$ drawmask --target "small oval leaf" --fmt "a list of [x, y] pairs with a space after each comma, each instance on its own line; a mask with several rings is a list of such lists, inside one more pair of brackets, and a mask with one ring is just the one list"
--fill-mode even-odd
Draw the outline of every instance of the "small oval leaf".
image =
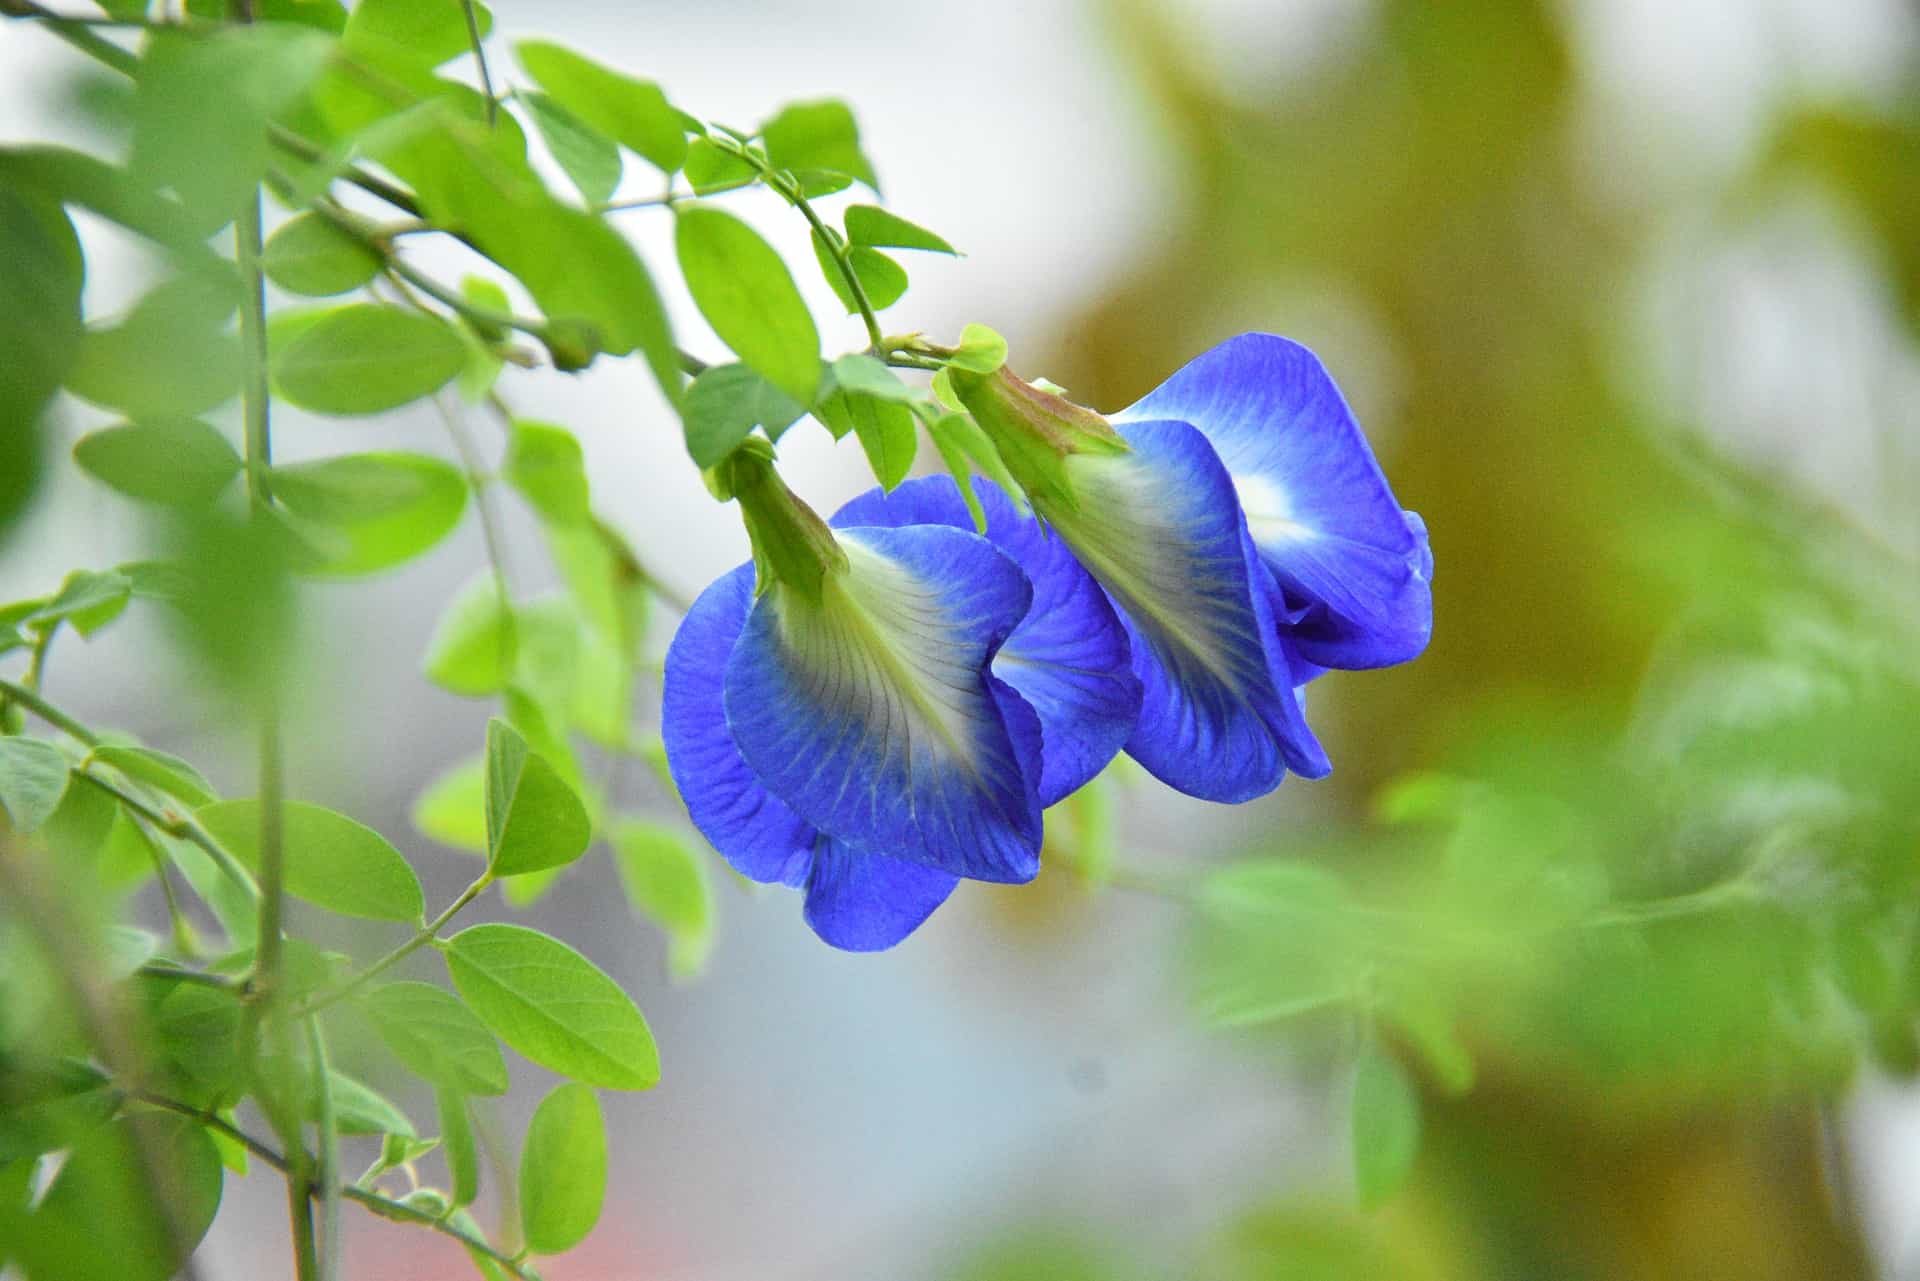
[[272, 490], [297, 519], [322, 527], [337, 545], [315, 572], [345, 576], [375, 573], [405, 562], [433, 547], [456, 526], [466, 506], [468, 488], [464, 473], [448, 462], [425, 455], [395, 452], [356, 454], [273, 468]]
[[530, 748], [525, 737], [507, 721], [497, 718], [489, 722], [486, 743], [486, 815], [490, 865], [495, 874], [502, 877], [546, 870], [568, 864], [584, 853], [592, 837], [591, 819], [573, 788], [565, 781], [551, 763]]
[[1411, 1170], [1420, 1142], [1421, 1116], [1418, 1096], [1399, 1063], [1376, 1044], [1370, 1044], [1361, 1052], [1354, 1074], [1351, 1117], [1353, 1152], [1357, 1191], [1362, 1207], [1372, 1208], [1389, 1198], [1403, 1183]]
[[0, 806], [14, 833], [33, 832], [49, 819], [58, 807], [69, 783], [69, 766], [66, 758], [55, 746], [38, 739], [16, 736], [0, 737]]
[[[287, 892], [315, 905], [345, 915], [382, 920], [415, 921], [423, 914], [424, 898], [419, 881], [399, 851], [379, 833], [339, 813], [308, 803], [289, 801], [283, 804], [283, 835]], [[255, 798], [220, 802], [200, 808], [195, 816], [239, 861], [257, 870], [260, 860], [260, 804]]]
[[783, 392], [803, 404], [812, 403], [821, 379], [820, 340], [813, 318], [780, 256], [745, 222], [718, 209], [698, 206], [682, 210], [676, 221], [676, 248], [682, 270], [697, 306], [721, 339], [747, 363]]
[[353, 304], [321, 315], [289, 341], [273, 361], [273, 371], [280, 393], [292, 403], [315, 412], [337, 415], [362, 415], [385, 411], [429, 395], [454, 378], [465, 364], [466, 350], [456, 330], [431, 315], [377, 304]]
[[559, 1085], [540, 1102], [529, 1123], [519, 1175], [523, 1236], [532, 1253], [552, 1255], [574, 1248], [590, 1233], [600, 1214], [605, 1192], [607, 1149], [603, 1113], [592, 1089], [577, 1082]]
[[76, 464], [114, 490], [140, 501], [185, 505], [210, 502], [222, 492], [243, 467], [240, 456], [217, 429], [198, 419], [164, 420], [113, 426], [84, 435], [73, 447]]
[[497, 1095], [506, 1092], [510, 1079], [497, 1041], [475, 1015], [452, 994], [431, 984], [410, 981], [387, 984], [368, 994], [361, 1002], [383, 1041], [403, 1065], [429, 1083], [468, 1094]]
[[294, 294], [319, 297], [343, 294], [364, 285], [378, 273], [382, 260], [378, 254], [319, 215], [307, 212], [283, 224], [266, 242], [260, 263], [273, 283]]
[[476, 1015], [502, 1040], [533, 1062], [586, 1084], [625, 1090], [647, 1089], [659, 1082], [658, 1050], [642, 1013], [612, 979], [568, 945], [532, 929], [491, 922], [471, 927], [450, 939], [443, 950], [453, 982]]

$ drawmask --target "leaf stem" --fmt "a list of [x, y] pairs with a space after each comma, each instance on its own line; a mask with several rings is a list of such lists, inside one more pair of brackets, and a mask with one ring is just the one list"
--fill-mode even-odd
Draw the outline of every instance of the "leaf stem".
[[489, 870], [477, 878], [436, 917], [424, 925], [410, 938], [370, 964], [357, 975], [329, 991], [314, 995], [292, 1011], [297, 1018], [309, 1016], [354, 994], [389, 969], [435, 939], [443, 928], [494, 881], [493, 873]]
[[[357, 1202], [384, 1218], [420, 1224], [458, 1241], [464, 1246], [507, 1268], [522, 1281], [539, 1281], [538, 1275], [482, 1238], [444, 1219], [356, 1185], [343, 1185], [336, 1190], [341, 1198]], [[255, 1138], [215, 1113], [172, 1098], [141, 1090], [127, 1092], [129, 1098], [188, 1118], [219, 1132], [247, 1149], [252, 1155], [283, 1174], [289, 1174], [291, 1163], [287, 1157], [267, 1144]], [[313, 1195], [321, 1195], [321, 1190], [313, 1189]]]
[[722, 150], [752, 166], [760, 175], [765, 184], [799, 210], [836, 265], [868, 331], [871, 353], [878, 354], [884, 350], [885, 340], [875, 312], [860, 280], [852, 265], [847, 246], [826, 225], [808, 201], [799, 183], [772, 167], [760, 153], [727, 137], [710, 135], [710, 140]]
[[82, 768], [71, 770], [72, 776], [111, 795], [133, 814], [167, 835], [188, 841], [206, 853], [224, 873], [251, 896], [259, 895], [260, 890], [250, 872], [191, 815], [168, 815], [109, 780]]
[[98, 747], [101, 742], [99, 736], [69, 715], [45, 700], [38, 692], [23, 685], [0, 678], [0, 701], [16, 704], [34, 713], [38, 718], [59, 729], [89, 748]]
[[315, 1178], [321, 1190], [321, 1240], [318, 1252], [319, 1266], [318, 1281], [335, 1281], [339, 1274], [339, 1258], [341, 1237], [339, 1207], [340, 1200], [338, 1123], [332, 1096], [330, 1062], [323, 1033], [317, 1017], [308, 1016], [304, 1021], [315, 1080], [318, 1147]]
[[494, 128], [497, 122], [498, 102], [485, 54], [474, 0], [461, 0], [472, 51], [486, 102], [487, 123], [489, 128]]

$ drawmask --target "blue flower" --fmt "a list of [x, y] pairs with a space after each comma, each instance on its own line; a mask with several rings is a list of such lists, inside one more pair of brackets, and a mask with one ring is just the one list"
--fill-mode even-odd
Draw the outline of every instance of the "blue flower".
[[1429, 557], [1419, 519], [1402, 513], [1336, 389], [1308, 352], [1282, 339], [1247, 334], [1201, 357], [1113, 422], [1025, 383], [1003, 368], [990, 376], [952, 369], [952, 387], [997, 447], [1034, 507], [1108, 594], [1124, 619], [1143, 692], [1142, 712], [1125, 750], [1178, 791], [1208, 799], [1241, 802], [1274, 789], [1289, 771], [1317, 779], [1331, 767], [1305, 719], [1303, 686], [1327, 667], [1382, 665], [1417, 653], [1430, 631]]
[[806, 888], [805, 919], [825, 941], [850, 950], [886, 949], [910, 933], [949, 895], [959, 877], [1022, 883], [1038, 873], [1042, 733], [1034, 710], [992, 670], [994, 658], [1029, 608], [1033, 589], [1017, 565], [982, 536], [945, 526], [828, 529], [778, 481], [769, 464], [750, 455], [738, 461], [731, 483], [753, 538], [756, 561], [722, 577], [697, 599], [671, 644], [666, 663], [662, 728], [671, 772], [696, 826], [735, 868], [752, 879]]
[[[1014, 688], [1038, 715], [1043, 746], [1039, 796], [1042, 807], [1054, 805], [1098, 775], [1134, 733], [1141, 704], [1141, 686], [1132, 671], [1127, 633], [1104, 594], [1060, 539], [1049, 537], [1033, 517], [1023, 512], [990, 480], [976, 477], [972, 483], [985, 520], [984, 536], [1023, 569], [1033, 588], [1032, 607], [993, 658], [993, 673]], [[940, 525], [972, 530], [975, 523], [955, 482], [946, 475], [907, 481], [889, 495], [876, 488], [848, 503], [832, 518], [834, 527]]]
[[1230, 477], [1261, 560], [1281, 591], [1276, 612], [1295, 654], [1317, 668], [1376, 668], [1407, 661], [1426, 649], [1432, 629], [1432, 557], [1424, 521], [1401, 508], [1343, 397], [1317, 357], [1307, 347], [1274, 335], [1250, 332], [1200, 355], [1134, 405], [1113, 417], [1124, 435], [1132, 422], [1175, 420], [1191, 424], [1208, 438]]

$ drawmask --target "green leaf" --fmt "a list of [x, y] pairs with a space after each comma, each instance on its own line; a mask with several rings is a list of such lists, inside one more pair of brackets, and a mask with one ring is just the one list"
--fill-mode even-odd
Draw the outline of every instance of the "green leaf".
[[404, 1066], [431, 1084], [469, 1094], [498, 1095], [507, 1091], [509, 1080], [506, 1064], [494, 1037], [470, 1010], [449, 992], [431, 984], [410, 981], [387, 984], [368, 994], [361, 1002], [383, 1041]]
[[151, 1027], [159, 1049], [172, 1067], [212, 1093], [224, 1093], [240, 1085], [244, 1066], [240, 1047], [244, 1010], [235, 992], [193, 983], [168, 980], [172, 987], [163, 990], [152, 1010]]
[[85, 638], [118, 617], [131, 597], [131, 581], [116, 571], [100, 572], [77, 570], [67, 576], [58, 592], [23, 620], [34, 630], [44, 632], [62, 622], [68, 623]]
[[450, 692], [470, 697], [487, 697], [503, 691], [513, 671], [517, 652], [517, 632], [510, 609], [502, 599], [495, 579], [489, 575], [476, 576], [458, 593], [442, 615], [430, 639], [423, 667], [428, 679]]
[[0, 167], [0, 297], [9, 300], [0, 312], [0, 421], [9, 427], [0, 433], [0, 532], [7, 530], [31, 500], [42, 476], [42, 414], [79, 353], [84, 331], [80, 309], [85, 270], [77, 235], [65, 210], [53, 198], [29, 191], [9, 189], [4, 167]]
[[490, 867], [497, 876], [508, 876], [541, 871], [570, 863], [584, 853], [592, 837], [592, 823], [577, 794], [546, 759], [532, 751], [521, 733], [503, 719], [489, 721], [486, 751], [487, 764], [485, 796]]
[[899, 403], [868, 397], [849, 397], [846, 413], [868, 459], [872, 471], [884, 490], [890, 491], [905, 479], [913, 464], [918, 444], [916, 421], [911, 411]]
[[431, 394], [458, 374], [465, 362], [465, 350], [456, 331], [434, 316], [389, 306], [367, 303], [347, 305], [321, 316], [289, 342], [273, 361], [273, 373], [280, 393], [292, 403], [317, 412], [336, 415], [359, 415], [383, 412]]
[[690, 142], [685, 163], [685, 176], [697, 195], [705, 195], [746, 185], [754, 179], [757, 172], [751, 164], [704, 137], [697, 137]]
[[483, 757], [475, 756], [443, 772], [417, 797], [411, 812], [411, 820], [416, 829], [431, 839], [454, 848], [482, 855], [487, 853], [487, 817], [485, 801], [486, 766]]
[[452, 938], [443, 950], [453, 982], [474, 1012], [501, 1039], [535, 1063], [582, 1082], [607, 1088], [634, 1090], [650, 1088], [660, 1079], [657, 1050], [643, 1015], [613, 980], [564, 943], [524, 927], [496, 923], [473, 926]]
[[776, 387], [803, 404], [812, 402], [821, 379], [820, 340], [812, 316], [779, 255], [745, 222], [716, 208], [697, 206], [680, 211], [676, 223], [676, 247], [681, 268], [697, 306], [719, 337], [747, 363]]
[[843, 219], [849, 243], [857, 245], [923, 250], [951, 255], [958, 253], [944, 238], [880, 207], [868, 205], [851, 205], [846, 210]]
[[963, 328], [960, 345], [949, 359], [949, 364], [980, 374], [991, 374], [1005, 364], [1007, 355], [1007, 343], [1001, 335], [984, 325], [969, 323]]
[[478, 1196], [480, 1168], [474, 1136], [465, 1096], [456, 1091], [442, 1087], [435, 1091], [443, 1147], [452, 1186], [451, 1202], [456, 1207], [469, 1204]]
[[135, 781], [151, 787], [192, 807], [206, 805], [218, 797], [210, 782], [190, 763], [176, 756], [151, 748], [117, 745], [101, 745], [90, 752], [91, 760], [110, 766]]
[[319, 32], [291, 24], [267, 23], [190, 34], [162, 29], [151, 33], [136, 79], [131, 171], [154, 188], [172, 188], [206, 232], [229, 223], [270, 165], [267, 121], [304, 94], [333, 50], [334, 41]]
[[774, 441], [806, 412], [805, 407], [743, 363], [714, 366], [698, 375], [688, 389], [682, 415], [688, 454], [703, 469], [716, 465], [759, 425]]
[[50, 818], [58, 807], [69, 783], [69, 766], [66, 757], [53, 745], [42, 740], [18, 736], [0, 737], [0, 805], [13, 832], [26, 833], [36, 830]]
[[[408, 1118], [388, 1099], [364, 1084], [336, 1070], [329, 1070], [328, 1085], [338, 1133], [347, 1136], [385, 1134], [415, 1137], [417, 1132]], [[310, 1099], [307, 1114], [310, 1120], [318, 1117], [318, 1096]]]
[[1392, 1196], [1407, 1179], [1418, 1151], [1421, 1128], [1420, 1099], [1399, 1063], [1376, 1044], [1369, 1043], [1360, 1055], [1354, 1074], [1351, 1111], [1353, 1153], [1357, 1191], [1362, 1207], [1373, 1208]]
[[328, 296], [341, 294], [363, 286], [379, 272], [382, 261], [377, 253], [321, 216], [306, 212], [284, 223], [266, 242], [261, 264], [269, 279], [288, 292], [305, 296]]
[[605, 1190], [607, 1167], [606, 1133], [600, 1105], [592, 1089], [580, 1083], [560, 1084], [541, 1101], [530, 1120], [519, 1170], [519, 1193], [523, 1237], [532, 1253], [549, 1255], [566, 1252], [585, 1239], [600, 1216]]
[[[424, 899], [418, 879], [401, 854], [381, 834], [339, 813], [308, 803], [287, 801], [282, 808], [286, 892], [328, 910], [346, 915], [378, 920], [417, 921], [424, 912]], [[218, 802], [198, 809], [196, 817], [240, 862], [256, 870], [260, 867], [260, 803], [253, 799]]]
[[576, 524], [589, 519], [589, 487], [582, 448], [576, 438], [563, 428], [528, 420], [517, 420], [511, 425], [509, 445], [502, 469], [504, 475], [546, 522], [564, 525]]
[[953, 474], [972, 512], [977, 530], [984, 532], [985, 520], [969, 478], [974, 473], [985, 475], [1018, 503], [1024, 503], [1024, 491], [1007, 470], [995, 446], [968, 414], [958, 411], [939, 414], [927, 423], [928, 434], [934, 440], [945, 464]]
[[138, 419], [171, 419], [201, 414], [238, 395], [242, 362], [238, 338], [227, 329], [234, 299], [212, 284], [192, 277], [175, 277], [150, 290], [117, 325], [88, 329], [67, 378], [67, 388], [80, 398]]
[[366, 453], [273, 467], [271, 489], [294, 516], [339, 536], [341, 545], [317, 570], [328, 575], [359, 575], [381, 571], [412, 559], [434, 546], [456, 526], [465, 508], [469, 489], [463, 471], [446, 461], [424, 455], [404, 453]]
[[[42, 1198], [30, 1210], [0, 1209], [0, 1226], [20, 1229], [6, 1233], [11, 1258], [35, 1281], [166, 1281], [210, 1227], [221, 1198], [223, 1175], [219, 1157], [202, 1129], [188, 1119], [166, 1114], [142, 1114], [99, 1127], [75, 1141]], [[172, 1195], [177, 1237], [149, 1192], [147, 1170], [152, 1169]]]
[[1318, 866], [1298, 861], [1266, 860], [1225, 866], [1209, 874], [1202, 887], [1193, 957], [1199, 982], [1198, 1004], [1206, 1018], [1226, 1026], [1248, 1026], [1291, 1017], [1352, 999], [1368, 966], [1366, 934], [1356, 926], [1349, 895], [1340, 879]]
[[[396, 51], [434, 66], [470, 52], [470, 37], [461, 0], [357, 0], [347, 21], [342, 39], [349, 51], [391, 55]], [[483, 39], [491, 30], [492, 20], [487, 6], [474, 1], [475, 17]]]
[[603, 134], [586, 123], [548, 94], [522, 91], [515, 97], [524, 104], [553, 157], [574, 184], [589, 207], [597, 207], [608, 203], [622, 179], [623, 163], [618, 146]]
[[514, 47], [524, 69], [544, 90], [581, 120], [640, 155], [669, 175], [678, 170], [686, 158], [687, 144], [680, 118], [657, 85], [627, 76], [553, 43], [525, 40]]
[[676, 977], [691, 977], [703, 968], [714, 939], [714, 905], [706, 860], [700, 848], [673, 829], [633, 819], [617, 823], [609, 837], [625, 891], [635, 910], [655, 921], [669, 934], [671, 970]]
[[664, 308], [645, 265], [626, 238], [600, 218], [546, 198], [511, 204], [493, 200], [471, 207], [461, 220], [490, 258], [516, 276], [550, 319], [570, 319], [591, 325], [600, 349], [617, 356], [640, 349], [670, 403], [679, 404], [682, 383], [678, 357]]
[[871, 165], [861, 149], [858, 129], [852, 113], [844, 102], [829, 99], [791, 104], [760, 128], [769, 161], [774, 167], [802, 174], [818, 171], [848, 175], [877, 190], [877, 180]]
[[920, 399], [922, 394], [904, 382], [880, 360], [864, 353], [854, 353], [837, 358], [829, 368], [833, 384], [837, 389], [910, 404]]
[[196, 504], [216, 499], [243, 467], [241, 458], [221, 432], [200, 419], [160, 420], [137, 424], [123, 424], [91, 432], [74, 444], [75, 463], [106, 485], [131, 498], [159, 503]]
[[[872, 309], [877, 312], [890, 307], [903, 296], [909, 285], [908, 273], [897, 262], [874, 249], [856, 245], [847, 249], [849, 263]], [[817, 230], [812, 236], [814, 251], [824, 277], [849, 314], [860, 312], [859, 302], [848, 285], [823, 236]]]

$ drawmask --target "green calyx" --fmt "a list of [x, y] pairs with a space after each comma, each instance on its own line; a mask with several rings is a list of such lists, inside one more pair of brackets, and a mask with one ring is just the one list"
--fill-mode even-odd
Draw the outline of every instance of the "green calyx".
[[738, 500], [751, 543], [756, 567], [756, 593], [764, 593], [776, 582], [795, 588], [809, 601], [820, 602], [827, 574], [846, 570], [848, 559], [826, 523], [785, 484], [776, 471], [771, 445], [756, 439], [742, 444], [706, 474], [708, 486], [717, 498]]
[[998, 450], [1010, 473], [1039, 505], [1076, 509], [1078, 504], [1064, 464], [1073, 455], [1111, 455], [1127, 453], [1129, 447], [1102, 415], [1025, 382], [1003, 365], [988, 375], [950, 365], [947, 373], [955, 393]]

